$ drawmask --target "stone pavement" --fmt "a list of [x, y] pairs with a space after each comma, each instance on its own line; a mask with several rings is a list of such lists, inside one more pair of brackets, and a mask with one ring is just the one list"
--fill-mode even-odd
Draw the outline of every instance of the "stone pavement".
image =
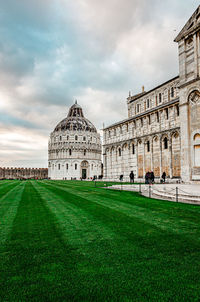
[[107, 188], [121, 190], [124, 190], [137, 192], [141, 192], [141, 194], [148, 197], [166, 200], [181, 202], [187, 203], [196, 204], [200, 205], [200, 184], [163, 184], [143, 185], [145, 184], [137, 185], [122, 185], [118, 184], [120, 185], [114, 185]]

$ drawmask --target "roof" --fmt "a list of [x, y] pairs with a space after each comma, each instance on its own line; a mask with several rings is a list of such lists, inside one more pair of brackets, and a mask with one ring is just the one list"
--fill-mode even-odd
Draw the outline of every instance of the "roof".
[[157, 86], [146, 92], [135, 95], [135, 96], [129, 97], [126, 99], [130, 100], [130, 103], [138, 99], [142, 96], [144, 96], [161, 87], [179, 78], [179, 76], [177, 76]]
[[177, 42], [179, 42], [182, 38], [191, 34], [199, 28], [200, 28], [200, 4], [197, 9], [195, 11], [191, 17], [184, 26], [180, 32], [177, 36], [174, 41]]

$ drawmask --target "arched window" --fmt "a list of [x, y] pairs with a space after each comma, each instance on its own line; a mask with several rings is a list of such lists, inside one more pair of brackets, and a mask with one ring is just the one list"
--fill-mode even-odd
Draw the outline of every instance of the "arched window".
[[62, 136], [60, 136], [60, 141], [62, 141]]
[[163, 102], [162, 101], [162, 95], [163, 94], [159, 93], [159, 103]]
[[91, 166], [91, 167], [93, 171], [93, 163]]
[[150, 143], [151, 142], [147, 141], [147, 152], [150, 152]]
[[69, 150], [69, 154], [71, 157], [72, 153], [72, 150], [70, 148]]
[[76, 142], [78, 140], [78, 136], [76, 134], [75, 138]]
[[75, 164], [75, 170], [77, 170], [77, 164]]
[[119, 156], [121, 156], [121, 148], [119, 148], [118, 153], [119, 151]]
[[135, 154], [135, 146], [136, 145], [132, 144], [132, 154]]
[[157, 123], [158, 121], [159, 123], [159, 112], [156, 112]]
[[179, 115], [179, 105], [176, 105], [176, 113], [178, 117]]
[[173, 99], [174, 95], [174, 87], [172, 87], [171, 90], [171, 96]]
[[60, 164], [58, 164], [58, 170], [60, 170]]
[[86, 154], [86, 150], [84, 150], [84, 157]]
[[68, 167], [68, 162], [66, 165], [66, 169], [68, 170], [69, 166]]
[[169, 115], [168, 108], [166, 108], [165, 111], [166, 115], [166, 119], [168, 119]]
[[86, 141], [86, 137], [84, 135], [83, 140], [84, 141]]
[[164, 141], [164, 149], [168, 149], [168, 140], [166, 136], [163, 141]]
[[69, 140], [69, 136], [67, 136], [67, 140]]

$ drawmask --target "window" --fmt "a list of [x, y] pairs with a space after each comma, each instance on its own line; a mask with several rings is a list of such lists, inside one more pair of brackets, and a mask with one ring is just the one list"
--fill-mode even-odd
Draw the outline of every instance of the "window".
[[126, 124], [126, 129], [128, 133], [128, 124]]
[[77, 164], [75, 164], [75, 170], [77, 170]]
[[69, 136], [67, 136], [67, 140], [69, 140]]
[[93, 171], [93, 163], [91, 167], [92, 169]]
[[119, 147], [119, 156], [121, 156], [121, 149]]
[[159, 112], [156, 112], [156, 117], [158, 123], [159, 121]]
[[164, 149], [168, 149], [168, 140], [166, 136], [164, 139]]
[[151, 122], [151, 116], [149, 114], [148, 119], [148, 123], [150, 126]]
[[116, 129], [114, 129], [114, 136], [116, 136]]
[[109, 139], [111, 135], [110, 131], [109, 130]]
[[135, 145], [133, 143], [132, 148], [132, 154], [135, 154]]
[[173, 99], [174, 95], [174, 87], [172, 87], [171, 90], [171, 96]]
[[72, 150], [70, 148], [69, 150], [69, 154], [71, 157], [72, 153]]
[[84, 135], [83, 140], [84, 141], [86, 141], [86, 137]]
[[66, 165], [66, 169], [68, 170], [68, 162]]
[[58, 164], [58, 170], [60, 170], [60, 164]]
[[147, 141], [147, 152], [150, 152], [150, 143], [151, 142]]
[[179, 115], [179, 105], [176, 105], [176, 113], [178, 117]]
[[165, 111], [166, 115], [166, 119], [170, 118], [169, 117], [168, 107], [167, 109], [166, 107]]
[[140, 121], [141, 123], [141, 127], [143, 127], [143, 119], [141, 117]]
[[151, 100], [147, 99], [147, 103], [145, 104], [147, 104], [147, 108], [151, 107], [150, 106], [150, 101]]
[[84, 150], [84, 157], [86, 154], [86, 150]]
[[60, 136], [60, 141], [62, 141], [62, 136]]
[[75, 138], [76, 142], [78, 140], [78, 136], [76, 134]]
[[162, 101], [162, 95], [163, 94], [159, 93], [159, 103], [163, 102]]

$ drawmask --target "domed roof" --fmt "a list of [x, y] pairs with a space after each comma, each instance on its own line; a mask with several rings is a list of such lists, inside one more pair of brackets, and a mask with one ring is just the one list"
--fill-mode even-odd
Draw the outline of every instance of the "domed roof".
[[55, 128], [54, 131], [67, 130], [78, 131], [82, 131], [97, 132], [96, 128], [95, 127], [89, 120], [84, 117], [82, 109], [80, 105], [79, 105], [76, 100], [75, 104], [70, 107], [69, 112], [67, 117], [60, 122], [58, 124]]

